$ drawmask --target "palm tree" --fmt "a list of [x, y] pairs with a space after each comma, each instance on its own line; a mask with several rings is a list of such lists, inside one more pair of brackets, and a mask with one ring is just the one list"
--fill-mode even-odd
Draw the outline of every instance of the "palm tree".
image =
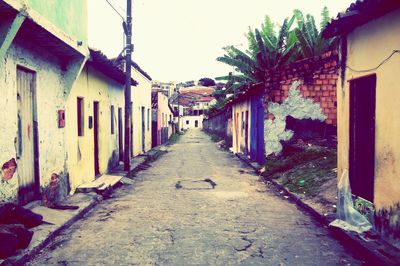
[[234, 92], [238, 89], [244, 90], [252, 84], [259, 83], [266, 84], [269, 78], [266, 73], [270, 72], [285, 64], [292, 62], [296, 57], [296, 43], [297, 39], [295, 33], [291, 28], [295, 19], [294, 15], [290, 20], [286, 18], [283, 22], [277, 35], [275, 32], [274, 27], [267, 15], [261, 27], [261, 32], [257, 29], [253, 32], [250, 28], [247, 36], [249, 43], [249, 48], [244, 52], [233, 46], [225, 47], [225, 53], [222, 57], [218, 57], [217, 60], [233, 67], [237, 74], [232, 73], [231, 75], [215, 78], [218, 80], [225, 80], [232, 85], [227, 92]]
[[294, 10], [294, 15], [297, 21], [297, 28], [294, 30], [298, 40], [299, 53], [301, 54], [301, 58], [307, 58], [317, 56], [322, 54], [337, 47], [337, 42], [336, 38], [332, 38], [327, 40], [322, 37], [322, 32], [325, 27], [330, 20], [328, 8], [324, 7], [321, 13], [321, 23], [319, 31], [316, 26], [314, 18], [312, 15], [307, 14], [305, 19], [300, 10]]

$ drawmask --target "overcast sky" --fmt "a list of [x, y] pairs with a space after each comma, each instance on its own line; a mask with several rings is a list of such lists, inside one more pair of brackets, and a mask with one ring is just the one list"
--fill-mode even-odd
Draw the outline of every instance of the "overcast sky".
[[[335, 16], [339, 12], [344, 10], [354, 1], [348, 0], [190, 0], [133, 0], [133, 42], [135, 47], [133, 58], [153, 79], [164, 81], [178, 81], [197, 80], [203, 77], [214, 77], [224, 75], [231, 71], [231, 67], [216, 61], [217, 57], [223, 55], [222, 47], [229, 45], [243, 45], [242, 49], [247, 48], [247, 41], [244, 35], [250, 25], [253, 29], [262, 23], [264, 16], [268, 14], [274, 23], [281, 23], [285, 17], [291, 16], [293, 9], [300, 9], [304, 14], [308, 13], [314, 15], [318, 22], [323, 6], [328, 6], [331, 16]], [[122, 18], [107, 4], [106, 0], [88, 0], [89, 19], [88, 24], [90, 46], [102, 50], [109, 58], [117, 56], [123, 48], [123, 41]], [[126, 0], [107, 0], [125, 17], [126, 13]]]

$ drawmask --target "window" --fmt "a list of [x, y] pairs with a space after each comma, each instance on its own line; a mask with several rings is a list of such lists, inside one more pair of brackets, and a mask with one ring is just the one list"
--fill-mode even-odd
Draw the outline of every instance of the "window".
[[189, 120], [186, 120], [186, 124], [189, 125]]
[[80, 97], [78, 97], [77, 100], [77, 124], [78, 136], [83, 136], [84, 134], [84, 99]]
[[115, 110], [114, 112], [114, 107], [112, 104], [110, 109], [111, 123], [111, 134], [115, 134], [115, 130], [114, 117], [115, 113], [114, 115]]
[[147, 109], [147, 129], [149, 132], [150, 126], [150, 109]]

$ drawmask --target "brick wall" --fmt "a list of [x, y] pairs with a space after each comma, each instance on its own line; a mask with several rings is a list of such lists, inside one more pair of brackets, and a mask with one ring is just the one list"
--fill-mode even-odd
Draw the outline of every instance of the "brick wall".
[[323, 111], [327, 118], [325, 122], [328, 124], [336, 126], [337, 124], [337, 119], [336, 84], [338, 76], [338, 55], [336, 51], [331, 51], [317, 57], [300, 60], [284, 67], [273, 72], [265, 73], [272, 77], [266, 91], [271, 91], [265, 99], [266, 102], [271, 101], [281, 103], [287, 98], [290, 87], [293, 82], [297, 80], [301, 80], [301, 86], [299, 86], [301, 93], [304, 97], [312, 99], [315, 103], [319, 103]]

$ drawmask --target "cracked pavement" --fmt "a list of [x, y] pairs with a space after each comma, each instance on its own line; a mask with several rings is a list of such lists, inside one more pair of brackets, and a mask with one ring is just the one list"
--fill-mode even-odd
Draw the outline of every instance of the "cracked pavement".
[[[361, 265], [362, 261], [356, 258], [331, 236], [327, 228], [323, 227], [291, 203], [276, 195], [260, 181], [256, 175], [232, 154], [218, 149], [216, 144], [205, 134], [198, 130], [190, 130], [175, 144], [169, 147], [169, 152], [153, 163], [151, 168], [138, 173], [132, 185], [126, 185], [116, 191], [112, 198], [102, 202], [83, 218], [61, 233], [36, 257], [27, 265]], [[184, 189], [186, 184], [209, 188], [210, 181], [217, 183], [214, 189]], [[204, 182], [197, 182], [204, 179], [211, 180]]]

